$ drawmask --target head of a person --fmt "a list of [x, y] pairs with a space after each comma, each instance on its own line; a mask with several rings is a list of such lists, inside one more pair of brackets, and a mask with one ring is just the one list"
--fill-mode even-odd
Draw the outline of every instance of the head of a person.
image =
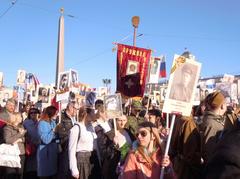
[[66, 112], [68, 116], [72, 118], [72, 117], [76, 117], [77, 111], [79, 107], [78, 106], [77, 102], [73, 101], [72, 101], [70, 102], [69, 102], [66, 108]]
[[28, 114], [28, 119], [30, 119], [36, 121], [38, 120], [38, 116], [40, 115], [40, 111], [36, 108], [30, 108]]
[[98, 110], [98, 108], [102, 107], [104, 103], [103, 104], [103, 100], [99, 99], [98, 98], [95, 102], [95, 109]]
[[56, 119], [58, 112], [57, 108], [54, 106], [48, 106], [48, 107], [44, 109], [42, 113], [42, 117], [40, 117], [44, 120], [49, 121], [53, 119]]
[[149, 100], [149, 107], [151, 105], [151, 101], [152, 101], [150, 97], [150, 100], [148, 96], [144, 96], [142, 99], [141, 103], [143, 104], [141, 105], [147, 107], [148, 103]]
[[160, 122], [161, 116], [161, 111], [157, 109], [152, 109], [148, 111], [148, 113], [149, 121], [156, 125], [157, 126], [161, 124]]
[[137, 135], [137, 139], [139, 146], [146, 148], [148, 148], [149, 147], [151, 142], [153, 142], [153, 146], [155, 147], [160, 146], [160, 139], [156, 125], [151, 122], [147, 121], [140, 123], [138, 128]]
[[6, 108], [7, 112], [12, 113], [15, 111], [16, 103], [16, 101], [12, 98], [7, 100], [5, 108]]
[[140, 101], [136, 100], [133, 100], [131, 106], [131, 110], [132, 114], [136, 115], [142, 110], [142, 106]]
[[22, 124], [22, 118], [21, 113], [14, 113], [14, 114], [10, 116], [10, 124], [15, 125], [13, 126], [18, 126], [21, 122]]
[[86, 106], [81, 106], [79, 109], [78, 115], [78, 119], [80, 122], [84, 122], [89, 123], [93, 121], [94, 119], [95, 121], [95, 118], [94, 109]]
[[42, 88], [42, 96], [48, 96], [48, 90], [46, 88]]
[[127, 118], [126, 115], [122, 115], [121, 117], [117, 118], [116, 119], [117, 129], [119, 130], [124, 129], [125, 126], [127, 122]]
[[215, 113], [219, 115], [223, 115], [226, 111], [227, 110], [227, 106], [224, 95], [219, 91], [215, 91], [215, 92], [208, 94], [208, 95], [205, 100], [206, 109], [209, 111], [215, 112]]
[[133, 64], [132, 63], [129, 67], [130, 71], [132, 72], [136, 72], [136, 66]]
[[188, 86], [188, 85], [191, 81], [193, 72], [190, 65], [188, 64], [184, 64], [184, 66], [182, 68], [182, 83], [184, 86]]

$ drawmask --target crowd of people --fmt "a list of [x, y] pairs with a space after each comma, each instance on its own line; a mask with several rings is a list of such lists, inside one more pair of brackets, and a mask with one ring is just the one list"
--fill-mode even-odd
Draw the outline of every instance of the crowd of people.
[[[240, 177], [240, 159], [238, 153], [240, 133], [239, 116], [240, 109], [236, 106], [228, 106], [222, 93], [217, 91], [209, 94], [198, 106], [193, 106], [191, 116], [187, 117], [177, 114], [170, 144], [169, 155], [164, 155], [169, 131], [166, 121], [166, 116], [159, 107], [151, 104], [151, 99], [144, 97], [140, 100], [133, 100], [127, 105], [123, 104], [123, 115], [115, 119], [108, 119], [105, 112], [103, 100], [97, 99], [93, 105], [80, 105], [74, 100], [69, 101], [66, 108], [60, 110], [52, 105], [40, 110], [33, 103], [26, 104], [23, 111], [16, 112], [16, 100], [8, 99], [5, 107], [0, 108], [0, 149], [2, 144], [6, 144], [10, 147], [17, 146], [19, 150], [20, 166], [16, 167], [9, 165], [4, 165], [1, 161], [0, 178], [5, 179], [69, 179], [73, 178], [80, 179], [156, 179], [160, 177], [162, 167], [164, 167], [164, 179], [227, 179]], [[2, 156], [8, 155], [0, 150], [0, 158], [8, 160]], [[171, 113], [169, 118], [171, 123]]]

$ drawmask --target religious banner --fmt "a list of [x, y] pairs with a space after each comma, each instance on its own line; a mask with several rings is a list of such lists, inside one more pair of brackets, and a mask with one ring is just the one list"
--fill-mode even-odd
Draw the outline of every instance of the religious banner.
[[194, 99], [195, 92], [197, 88], [197, 83], [199, 78], [201, 65], [200, 63], [182, 56], [176, 55], [174, 57], [174, 61], [171, 69], [171, 73], [167, 90], [166, 98], [164, 102], [163, 111], [163, 112], [168, 113], [174, 113], [181, 114], [185, 116], [190, 116]]
[[117, 61], [117, 91], [128, 97], [132, 97], [136, 96], [143, 97], [146, 81], [146, 77], [148, 72], [148, 68], [151, 52], [151, 50], [142, 48], [136, 47], [120, 44], [118, 44]]

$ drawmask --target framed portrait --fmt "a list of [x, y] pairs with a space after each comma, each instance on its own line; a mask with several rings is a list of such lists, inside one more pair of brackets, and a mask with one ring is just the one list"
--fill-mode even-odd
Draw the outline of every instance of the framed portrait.
[[40, 86], [38, 89], [38, 101], [41, 101], [43, 103], [49, 103], [50, 89], [49, 87], [45, 86]]
[[151, 66], [150, 70], [149, 83], [158, 83], [159, 78], [160, 64], [161, 60], [160, 62], [161, 59], [156, 57], [152, 57], [151, 60]]
[[157, 105], [159, 105], [161, 101], [161, 92], [159, 91], [153, 91], [154, 96], [153, 97], [154, 102], [155, 101]]
[[5, 88], [1, 90], [0, 93], [0, 102], [3, 107], [6, 103], [7, 101], [7, 100], [13, 97], [13, 89], [7, 88]]
[[3, 72], [0, 72], [0, 87], [3, 86]]
[[78, 74], [76, 70], [70, 69], [70, 85], [74, 87], [77, 87], [78, 79]]
[[67, 72], [63, 72], [59, 73], [58, 80], [58, 89], [61, 91], [67, 91], [69, 89], [70, 79], [69, 71], [65, 71]]
[[127, 65], [126, 75], [129, 75], [134, 74], [139, 72], [138, 68], [139, 70], [139, 62], [131, 60], [128, 60]]
[[23, 85], [25, 83], [26, 75], [26, 71], [24, 70], [18, 70], [17, 75], [17, 84], [19, 85]]
[[200, 73], [201, 65], [199, 62], [177, 55], [175, 55], [171, 71], [171, 73], [168, 85], [167, 92], [163, 107], [163, 112], [170, 113], [176, 113], [181, 114], [187, 116], [189, 116], [191, 112], [198, 80], [199, 78]]
[[113, 118], [111, 119], [121, 117], [123, 115], [122, 106], [122, 101], [121, 96], [118, 92], [118, 94], [110, 95], [105, 95], [104, 98], [104, 107], [106, 114], [108, 118]]
[[102, 97], [108, 94], [108, 92], [107, 87], [99, 87], [98, 94], [99, 97]]

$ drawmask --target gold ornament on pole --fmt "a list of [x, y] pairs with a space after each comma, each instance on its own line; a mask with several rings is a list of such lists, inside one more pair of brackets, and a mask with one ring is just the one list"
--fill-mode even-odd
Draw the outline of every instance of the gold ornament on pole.
[[132, 24], [134, 28], [134, 33], [133, 42], [133, 46], [136, 46], [136, 31], [138, 27], [140, 19], [139, 16], [133, 16], [132, 19]]

